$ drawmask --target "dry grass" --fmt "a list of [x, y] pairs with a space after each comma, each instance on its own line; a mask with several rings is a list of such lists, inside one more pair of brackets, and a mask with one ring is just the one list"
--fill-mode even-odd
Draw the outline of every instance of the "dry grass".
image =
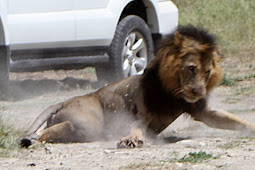
[[6, 125], [3, 120], [0, 113], [0, 157], [5, 157], [14, 156], [16, 155], [16, 151], [19, 150], [19, 146], [17, 140], [18, 136], [21, 134], [20, 131], [19, 131], [15, 129], [9, 125]]

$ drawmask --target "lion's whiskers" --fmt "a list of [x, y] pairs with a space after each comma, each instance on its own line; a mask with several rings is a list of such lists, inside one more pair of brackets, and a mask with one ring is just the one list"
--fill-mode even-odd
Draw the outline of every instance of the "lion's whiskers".
[[182, 95], [184, 90], [181, 88], [178, 88], [174, 89], [171, 91], [173, 95], [174, 94], [176, 97], [180, 98]]

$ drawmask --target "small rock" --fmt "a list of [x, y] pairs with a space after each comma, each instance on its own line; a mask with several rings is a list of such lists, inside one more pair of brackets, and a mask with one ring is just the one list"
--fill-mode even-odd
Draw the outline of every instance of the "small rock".
[[46, 152], [46, 154], [51, 154], [52, 153], [52, 149], [50, 147], [46, 147], [44, 148]]
[[193, 145], [197, 143], [196, 141], [192, 140], [183, 140], [176, 143], [187, 145]]
[[175, 163], [179, 168], [183, 167], [183, 164], [181, 163]]
[[203, 142], [200, 142], [199, 145], [201, 146], [205, 146], [207, 144]]
[[253, 148], [249, 148], [248, 151], [254, 151], [254, 149]]
[[111, 153], [115, 153], [115, 151], [113, 150], [109, 150], [107, 149], [103, 151], [107, 154]]
[[30, 166], [33, 167], [37, 165], [34, 163], [30, 163], [26, 166]]
[[216, 142], [221, 142], [221, 139], [216, 139]]
[[33, 149], [30, 149], [29, 152], [32, 153], [36, 150]]

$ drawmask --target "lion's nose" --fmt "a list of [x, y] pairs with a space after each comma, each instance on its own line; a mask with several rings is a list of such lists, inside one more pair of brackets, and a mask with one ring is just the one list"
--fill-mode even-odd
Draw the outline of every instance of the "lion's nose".
[[197, 87], [199, 88], [194, 88], [192, 89], [192, 93], [197, 96], [200, 96], [205, 95], [205, 89], [202, 87]]

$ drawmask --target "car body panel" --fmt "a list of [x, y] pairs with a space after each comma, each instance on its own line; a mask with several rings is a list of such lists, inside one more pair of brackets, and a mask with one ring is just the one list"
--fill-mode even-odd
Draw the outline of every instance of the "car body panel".
[[[163, 1], [158, 3], [159, 12], [160, 10], [159, 14], [158, 19], [159, 17], [159, 32], [164, 35], [174, 31], [176, 28], [178, 24], [178, 10], [176, 6], [170, 1]], [[172, 17], [169, 17], [170, 16]]]
[[32, 44], [48, 42], [52, 42], [59, 41], [57, 42], [73, 41], [74, 39], [75, 33], [73, 13], [72, 11], [62, 11], [60, 12], [34, 13], [32, 14], [20, 14], [8, 15], [8, 24], [10, 35], [10, 43], [12, 49], [19, 48], [19, 43], [21, 47], [26, 47], [27, 43], [31, 49], [33, 46]]
[[[5, 33], [5, 44], [9, 43], [12, 50], [23, 49], [48, 48], [71, 47], [94, 46], [109, 46], [112, 40], [123, 9], [133, 0], [130, 0], [77, 0], [0, 0], [0, 4], [5, 6], [6, 10], [0, 8], [1, 16]], [[170, 1], [163, 2], [159, 2], [156, 0], [145, 0], [143, 1], [147, 8], [148, 24], [152, 33], [157, 33], [164, 34], [174, 29], [178, 23], [178, 11], [174, 4]]]

